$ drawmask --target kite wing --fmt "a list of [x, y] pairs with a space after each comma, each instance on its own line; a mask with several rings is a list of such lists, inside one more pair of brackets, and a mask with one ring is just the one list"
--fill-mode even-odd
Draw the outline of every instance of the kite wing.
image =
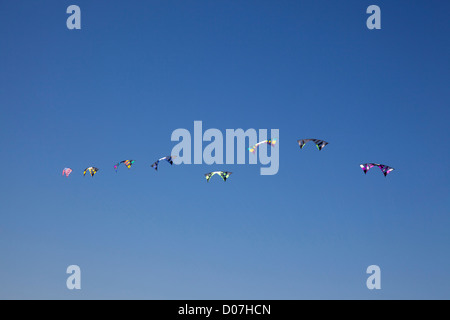
[[216, 172], [213, 172], [209, 173], [205, 174], [205, 176], [208, 183], [209, 181], [214, 174], [216, 174]]
[[173, 158], [174, 160], [175, 156], [168, 156], [167, 158], [166, 156], [166, 161], [170, 163], [172, 166], [173, 164]]
[[62, 173], [63, 176], [66, 175], [66, 177], [70, 177], [68, 176], [72, 173], [72, 169], [70, 168], [64, 168], [63, 172]]
[[86, 168], [84, 171], [83, 175], [85, 176], [85, 175], [89, 170], [89, 172], [92, 178], [95, 175], [99, 169], [94, 167], [88, 167], [90, 168]]
[[232, 173], [233, 172], [221, 172], [220, 174], [223, 180], [226, 181]]
[[156, 169], [155, 170], [159, 169], [158, 168], [159, 160], [158, 160], [152, 164], [151, 167]]
[[133, 164], [134, 164], [135, 160], [125, 160], [123, 161], [122, 161], [118, 163], [114, 166], [114, 168], [116, 171], [117, 172], [118, 167], [123, 163], [129, 170]]
[[378, 164], [372, 163], [364, 163], [366, 164], [361, 164], [360, 166], [362, 170], [363, 170], [365, 174], [373, 167], [375, 166], [379, 166]]
[[120, 163], [124, 163], [127, 168], [130, 169], [133, 164], [134, 164], [135, 160], [125, 160]]
[[319, 151], [323, 149], [323, 148], [329, 143], [323, 140], [317, 139], [302, 139], [297, 141], [302, 150], [306, 143], [311, 141], [314, 142], [319, 150]]
[[386, 178], [387, 175], [388, 174], [394, 170], [394, 168], [384, 165], [379, 165], [379, 167], [383, 173]]
[[321, 140], [313, 139], [313, 141], [316, 145], [320, 152], [328, 143], [328, 142]]
[[90, 171], [91, 176], [93, 177], [99, 170], [98, 168], [92, 167]]
[[307, 142], [311, 141], [311, 139], [301, 139], [303, 140], [299, 140], [297, 141], [300, 147], [300, 149], [304, 149], [303, 148]]

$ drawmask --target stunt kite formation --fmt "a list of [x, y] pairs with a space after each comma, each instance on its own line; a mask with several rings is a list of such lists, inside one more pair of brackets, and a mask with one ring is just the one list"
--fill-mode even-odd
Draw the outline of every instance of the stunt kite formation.
[[[360, 165], [361, 168], [365, 174], [373, 167], [379, 167], [385, 177], [395, 169], [386, 165], [374, 163], [365, 163]], [[304, 139], [300, 140], [296, 140], [301, 150], [309, 141], [314, 142], [320, 152], [329, 143], [323, 140], [317, 139]], [[205, 174], [205, 176], [208, 183], [212, 177], [217, 174], [222, 178], [224, 182], [228, 179], [232, 172], [224, 171], [216, 171]], [[258, 147], [264, 144], [274, 147], [277, 143], [277, 139], [268, 139], [258, 143], [247, 149], [251, 152], [255, 154]], [[173, 165], [173, 159], [177, 157], [170, 155], [165, 157], [161, 158], [154, 162], [150, 167], [154, 168], [157, 172], [159, 163], [164, 160], [168, 162], [171, 165]], [[136, 160], [123, 160], [113, 166], [117, 174], [119, 166], [123, 163], [129, 170]], [[95, 167], [89, 167], [84, 170], [83, 176], [85, 176], [88, 171], [92, 178], [100, 170]], [[62, 175], [67, 177], [71, 174], [73, 170], [67, 167], [63, 169]]]

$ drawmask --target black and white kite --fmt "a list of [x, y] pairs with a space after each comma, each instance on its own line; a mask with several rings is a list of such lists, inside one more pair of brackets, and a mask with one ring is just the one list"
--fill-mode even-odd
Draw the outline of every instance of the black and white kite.
[[323, 149], [323, 148], [329, 143], [323, 140], [315, 139], [302, 139], [297, 141], [302, 150], [306, 143], [311, 141], [315, 143], [319, 151]]

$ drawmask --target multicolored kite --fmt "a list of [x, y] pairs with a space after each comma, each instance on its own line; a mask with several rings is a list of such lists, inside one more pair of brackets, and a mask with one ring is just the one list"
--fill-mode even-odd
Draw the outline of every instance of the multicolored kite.
[[97, 172], [98, 170], [99, 172], [99, 169], [94, 167], [88, 167], [90, 168], [86, 168], [84, 171], [83, 175], [85, 176], [85, 175], [89, 170], [89, 172], [92, 178]]
[[70, 168], [64, 168], [63, 172], [62, 173], [63, 176], [66, 175], [66, 177], [70, 177], [68, 176], [72, 173], [72, 169]]
[[205, 174], [205, 176], [208, 183], [209, 181], [213, 175], [217, 174], [221, 176], [224, 181], [226, 181], [232, 173], [233, 172], [216, 171], [214, 172], [212, 172]]
[[364, 172], [366, 174], [368, 170], [372, 169], [371, 168], [376, 166], [380, 168], [384, 175], [386, 177], [388, 173], [392, 172], [395, 169], [393, 168], [385, 165], [373, 163], [367, 163], [365, 164], [361, 164], [360, 166]]
[[319, 151], [323, 149], [328, 143], [328, 142], [322, 140], [316, 139], [302, 139], [304, 140], [299, 140], [297, 141], [301, 149], [303, 149], [303, 148], [307, 142], [311, 141], [314, 142], [319, 150]]
[[120, 162], [115, 165], [114, 164], [114, 168], [116, 171], [117, 173], [118, 167], [123, 163], [129, 170], [133, 164], [134, 164], [135, 160], [125, 160]]
[[173, 159], [177, 156], [168, 156], [164, 157], [158, 160], [151, 165], [152, 168], [155, 168], [156, 171], [158, 169], [158, 165], [160, 161], [165, 160], [172, 165], [173, 165]]
[[261, 145], [266, 143], [267, 144], [272, 146], [273, 147], [274, 147], [277, 141], [277, 139], [272, 139], [274, 140], [265, 140], [260, 142], [249, 148], [247, 149], [251, 152], [255, 154], [256, 152], [256, 148]]

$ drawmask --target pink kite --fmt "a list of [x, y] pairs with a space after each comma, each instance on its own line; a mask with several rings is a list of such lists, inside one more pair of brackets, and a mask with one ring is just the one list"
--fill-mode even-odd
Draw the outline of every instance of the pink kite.
[[64, 168], [63, 172], [62, 173], [63, 176], [66, 175], [66, 177], [69, 177], [70, 173], [71, 175], [72, 169], [70, 168]]

